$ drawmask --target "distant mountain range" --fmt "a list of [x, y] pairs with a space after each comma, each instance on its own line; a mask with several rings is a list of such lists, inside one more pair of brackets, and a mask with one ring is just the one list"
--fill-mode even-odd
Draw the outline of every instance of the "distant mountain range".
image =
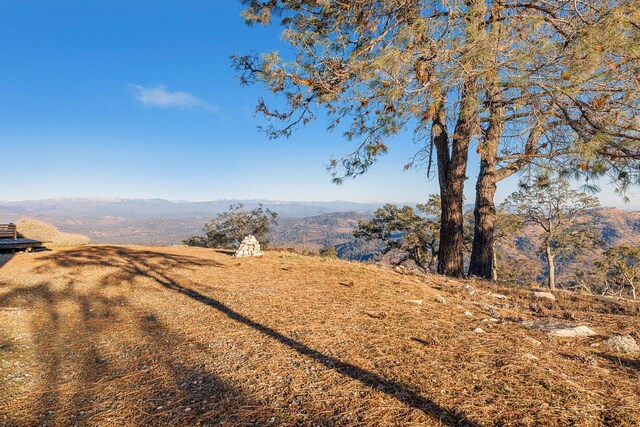
[[92, 217], [115, 216], [128, 218], [139, 217], [209, 217], [227, 210], [230, 204], [241, 203], [250, 209], [262, 204], [267, 208], [277, 212], [281, 217], [294, 218], [299, 218], [335, 212], [352, 212], [369, 213], [384, 203], [362, 203], [343, 201], [292, 202], [284, 201], [258, 200], [179, 201], [171, 201], [163, 199], [117, 199], [65, 198], [55, 198], [51, 199], [19, 201], [15, 202], [0, 202], [0, 220], [4, 217], [19, 215], [24, 216], [67, 216]]

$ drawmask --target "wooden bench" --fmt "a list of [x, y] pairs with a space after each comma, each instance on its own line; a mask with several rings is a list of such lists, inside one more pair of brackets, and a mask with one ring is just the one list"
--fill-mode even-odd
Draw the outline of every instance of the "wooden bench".
[[15, 224], [11, 223], [7, 224], [0, 224], [0, 239], [2, 238], [6, 238], [10, 239], [17, 240], [17, 229]]

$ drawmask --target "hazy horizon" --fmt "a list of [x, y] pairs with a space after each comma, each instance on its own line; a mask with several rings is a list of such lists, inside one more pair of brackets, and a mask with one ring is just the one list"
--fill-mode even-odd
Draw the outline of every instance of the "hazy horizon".
[[[405, 204], [410, 205], [424, 202], [419, 200], [392, 201], [378, 200], [361, 202], [359, 201], [334, 199], [335, 200], [282, 200], [259, 198], [223, 198], [204, 200], [170, 199], [159, 197], [144, 198], [112, 197], [79, 197], [55, 196], [39, 199], [7, 200], [0, 200], [0, 204], [5, 203], [15, 204], [26, 203], [34, 203], [50, 201], [70, 201], [87, 202], [91, 201], [98, 202], [113, 203], [131, 201], [145, 202], [160, 201], [176, 204], [185, 203], [201, 204], [208, 203], [232, 203], [237, 202], [246, 203], [251, 202], [255, 203], [276, 204], [323, 204], [327, 205], [334, 204], [346, 204], [376, 206], [380, 206], [386, 203], [391, 203], [401, 205]], [[621, 204], [601, 204], [601, 208], [615, 208], [630, 211], [636, 211], [640, 210], [640, 205], [634, 204], [632, 199], [631, 203], [624, 204], [621, 199]], [[474, 202], [465, 200], [464, 206], [472, 206]], [[498, 200], [499, 204], [503, 200]]]

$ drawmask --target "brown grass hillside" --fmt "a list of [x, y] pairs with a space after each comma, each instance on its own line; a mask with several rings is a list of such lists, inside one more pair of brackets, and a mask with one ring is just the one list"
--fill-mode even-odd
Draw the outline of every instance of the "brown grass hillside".
[[[280, 252], [268, 252], [264, 258], [237, 259], [224, 252], [193, 248], [90, 246], [15, 256], [0, 267], [0, 425], [93, 425], [114, 426], [179, 425], [510, 426], [640, 426], [640, 355], [617, 354], [602, 344], [603, 338], [615, 333], [640, 334], [640, 307], [629, 302], [558, 292], [556, 303], [534, 301], [531, 289], [499, 289], [486, 283], [451, 280], [436, 276], [403, 275], [373, 266]], [[552, 320], [586, 324], [600, 335], [587, 338], [558, 338], [522, 327], [521, 320]], [[422, 306], [406, 300], [423, 300]], [[473, 333], [479, 326], [487, 332]]]
[[32, 218], [23, 218], [18, 221], [16, 225], [18, 233], [23, 237], [50, 243], [54, 247], [69, 247], [85, 245], [89, 243], [90, 239], [86, 236], [81, 234], [62, 232], [56, 227], [48, 223]]

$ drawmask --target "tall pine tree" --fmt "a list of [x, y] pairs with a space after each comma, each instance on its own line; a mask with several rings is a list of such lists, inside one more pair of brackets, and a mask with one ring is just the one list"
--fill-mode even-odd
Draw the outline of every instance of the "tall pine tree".
[[416, 153], [407, 166], [425, 166], [430, 177], [436, 168], [442, 203], [438, 271], [446, 275], [463, 276], [463, 193], [470, 147], [476, 145], [481, 167], [476, 186], [475, 232], [470, 273], [491, 278], [495, 216], [494, 198], [497, 182], [532, 165], [591, 176], [613, 171], [622, 188], [634, 179], [629, 171], [637, 168], [640, 136], [638, 117], [638, 70], [640, 62], [640, 18], [634, 1], [608, 0], [593, 2], [498, 0], [433, 1], [361, 0], [245, 0], [244, 18], [248, 24], [270, 24], [276, 16], [283, 29], [282, 38], [292, 49], [292, 57], [283, 57], [276, 52], [232, 57], [244, 84], [262, 83], [268, 91], [282, 95], [287, 105], [279, 110], [260, 100], [257, 110], [274, 123], [263, 130], [272, 138], [289, 136], [295, 128], [316, 119], [321, 112], [327, 115], [330, 129], [340, 128], [357, 147], [345, 157], [331, 161], [336, 182], [364, 173], [388, 148], [386, 141], [406, 129], [413, 131]]

